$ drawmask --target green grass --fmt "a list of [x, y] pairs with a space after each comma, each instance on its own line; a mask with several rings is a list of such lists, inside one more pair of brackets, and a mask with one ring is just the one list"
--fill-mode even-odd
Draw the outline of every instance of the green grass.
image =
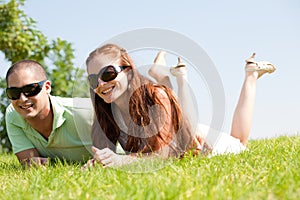
[[80, 164], [55, 163], [43, 168], [33, 168], [25, 170], [21, 168], [15, 156], [8, 154], [0, 154], [0, 199], [256, 199], [299, 199], [300, 191], [300, 136], [288, 137], [283, 136], [274, 139], [250, 141], [247, 151], [237, 155], [223, 155], [210, 158], [204, 157], [188, 157], [181, 160], [175, 160], [163, 166], [157, 166], [157, 164], [144, 164], [150, 169], [161, 168], [148, 173], [136, 173], [128, 172], [128, 169], [105, 169], [98, 165], [94, 169], [83, 171]]

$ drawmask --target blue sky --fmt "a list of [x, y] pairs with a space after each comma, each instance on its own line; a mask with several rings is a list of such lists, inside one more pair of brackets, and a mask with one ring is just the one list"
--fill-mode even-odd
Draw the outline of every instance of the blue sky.
[[[62, 38], [72, 43], [75, 50], [75, 66], [82, 66], [89, 52], [100, 44], [116, 35], [132, 30], [151, 27], [171, 30], [186, 36], [202, 47], [213, 62], [222, 80], [226, 99], [224, 131], [229, 131], [234, 108], [236, 104], [244, 76], [244, 61], [253, 52], [257, 52], [257, 60], [266, 60], [271, 61], [277, 66], [277, 70], [274, 74], [265, 76], [257, 83], [257, 94], [251, 138], [257, 138], [272, 137], [284, 134], [294, 134], [300, 131], [300, 102], [299, 85], [300, 63], [299, 59], [300, 49], [300, 28], [299, 24], [300, 14], [300, 4], [299, 0], [233, 1], [188, 1], [164, 0], [140, 1], [136, 0], [128, 1], [108, 1], [88, 0], [84, 1], [58, 0], [27, 0], [24, 9], [26, 14], [37, 21], [37, 26], [49, 39]], [[200, 110], [199, 116], [210, 115], [204, 102], [210, 103], [206, 99], [199, 104], [203, 107], [203, 114]], [[1, 59], [1, 74], [4, 74], [9, 66]], [[205, 123], [208, 119], [203, 117]]]

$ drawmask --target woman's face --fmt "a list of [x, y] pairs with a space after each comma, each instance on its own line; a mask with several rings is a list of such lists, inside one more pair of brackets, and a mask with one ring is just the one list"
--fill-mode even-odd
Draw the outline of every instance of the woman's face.
[[110, 65], [115, 67], [118, 68], [121, 66], [120, 63], [120, 59], [117, 60], [113, 62], [106, 62], [106, 63], [97, 59], [92, 59], [89, 63], [87, 67], [88, 74], [94, 76], [99, 74], [99, 76], [97, 76], [98, 80], [98, 85], [97, 87], [93, 87], [96, 94], [103, 99], [106, 103], [110, 103], [114, 102], [120, 97], [124, 94], [128, 87], [128, 79], [126, 70], [124, 71], [125, 70], [120, 71], [114, 79], [110, 81], [103, 81], [101, 78], [101, 74], [98, 73], [102, 70], [107, 69], [106, 67]]

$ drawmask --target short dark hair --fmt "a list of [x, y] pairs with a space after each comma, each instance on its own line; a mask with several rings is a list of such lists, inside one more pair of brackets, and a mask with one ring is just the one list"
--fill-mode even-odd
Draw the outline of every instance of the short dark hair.
[[38, 62], [33, 60], [22, 60], [13, 64], [8, 70], [6, 76], [6, 83], [8, 86], [8, 78], [11, 74], [17, 70], [21, 69], [22, 68], [27, 68], [33, 70], [36, 74], [37, 76], [41, 76], [41, 78], [46, 79], [47, 79], [47, 75], [46, 71], [42, 65]]

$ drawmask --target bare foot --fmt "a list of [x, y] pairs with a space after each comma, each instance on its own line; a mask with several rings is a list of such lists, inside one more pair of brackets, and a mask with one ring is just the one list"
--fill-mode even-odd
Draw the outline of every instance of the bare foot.
[[148, 72], [150, 76], [154, 78], [158, 83], [161, 83], [165, 78], [169, 76], [169, 70], [167, 66], [166, 65], [165, 56], [166, 58], [166, 52], [164, 51], [160, 51], [157, 55], [154, 61], [154, 63], [151, 67]]

